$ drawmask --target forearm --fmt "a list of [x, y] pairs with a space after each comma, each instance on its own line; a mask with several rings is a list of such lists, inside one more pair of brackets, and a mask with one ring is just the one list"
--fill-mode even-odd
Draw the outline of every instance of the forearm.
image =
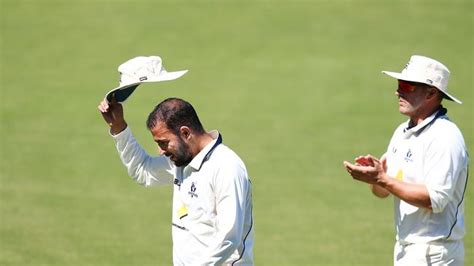
[[385, 198], [390, 195], [390, 192], [384, 188], [378, 185], [370, 184], [369, 183], [369, 187], [374, 195], [380, 198]]
[[116, 135], [113, 135], [120, 158], [122, 162], [127, 169], [130, 176], [138, 183], [145, 186], [148, 186], [160, 184], [169, 183], [172, 178], [172, 171], [170, 165], [165, 157], [153, 157], [149, 156], [137, 142], [133, 136], [129, 128], [125, 128], [123, 131]]
[[127, 128], [127, 124], [124, 120], [120, 122], [112, 124], [113, 123], [108, 123], [108, 124], [110, 128], [110, 134], [112, 135], [116, 135], [120, 133]]
[[374, 187], [378, 185], [379, 186], [400, 199], [414, 206], [428, 209], [432, 209], [429, 193], [425, 185], [418, 184], [414, 184], [401, 181], [391, 177], [385, 175], [379, 179]]

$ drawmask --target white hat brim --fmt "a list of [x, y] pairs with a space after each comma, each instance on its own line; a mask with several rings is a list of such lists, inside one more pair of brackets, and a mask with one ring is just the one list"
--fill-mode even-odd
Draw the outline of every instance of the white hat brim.
[[[423, 80], [421, 80], [418, 78], [412, 77], [408, 75], [404, 75], [401, 73], [394, 72], [388, 71], [382, 71], [382, 73], [394, 78], [398, 80], [421, 83], [426, 84], [432, 86], [432, 85], [427, 83]], [[448, 93], [437, 88], [437, 89], [445, 95], [448, 100], [451, 100], [459, 104], [462, 104], [462, 101], [454, 97]]]
[[141, 83], [156, 82], [167, 81], [177, 79], [179, 78], [188, 72], [188, 70], [183, 70], [181, 71], [168, 72], [162, 71], [156, 78], [152, 79], [145, 80]]
[[383, 73], [398, 80], [402, 80], [407, 81], [421, 83], [426, 84], [424, 81], [418, 78], [409, 76], [408, 75], [404, 75], [401, 73], [386, 71], [382, 71], [382, 73]]

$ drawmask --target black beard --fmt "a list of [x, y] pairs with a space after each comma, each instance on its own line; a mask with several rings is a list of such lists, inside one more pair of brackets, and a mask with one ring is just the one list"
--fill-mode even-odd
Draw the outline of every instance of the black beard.
[[180, 135], [179, 138], [179, 146], [174, 156], [176, 160], [175, 159], [174, 164], [178, 167], [179, 167], [187, 165], [192, 161], [193, 157], [188, 144], [186, 144], [182, 139]]

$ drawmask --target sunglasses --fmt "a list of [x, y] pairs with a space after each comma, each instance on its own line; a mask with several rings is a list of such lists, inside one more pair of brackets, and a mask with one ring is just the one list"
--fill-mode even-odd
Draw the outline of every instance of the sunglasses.
[[404, 93], [410, 93], [414, 91], [417, 87], [417, 85], [413, 84], [413, 83], [401, 80], [399, 80], [398, 83], [398, 91]]

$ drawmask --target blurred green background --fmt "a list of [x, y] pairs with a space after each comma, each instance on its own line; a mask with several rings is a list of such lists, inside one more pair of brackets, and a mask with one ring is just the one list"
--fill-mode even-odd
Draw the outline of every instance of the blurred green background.
[[[160, 100], [172, 96], [184, 98], [193, 103], [206, 129], [220, 129], [224, 142], [238, 153], [246, 163], [253, 182], [255, 229], [255, 261], [257, 265], [391, 265], [395, 232], [392, 220], [392, 199], [379, 200], [372, 196], [364, 184], [353, 181], [341, 164], [360, 154], [382, 155], [396, 126], [407, 119], [398, 113], [394, 80], [381, 74], [381, 70], [401, 70], [412, 54], [435, 57], [451, 69], [450, 91], [465, 104], [445, 103], [451, 117], [461, 129], [472, 154], [473, 143], [473, 2], [468, 0], [422, 1], [363, 0], [343, 1], [113, 1], [98, 0], [66, 1], [1, 0], [1, 84], [0, 265], [171, 265], [171, 186], [145, 189], [131, 181], [120, 161], [97, 106], [106, 92], [118, 85], [118, 65], [138, 55], [161, 55], [168, 71], [190, 69], [189, 73], [177, 81], [142, 85], [125, 104], [126, 118], [138, 140], [150, 154], [156, 153], [156, 148], [145, 126], [146, 116]], [[474, 184], [470, 183], [466, 195], [466, 265], [474, 265]]]

